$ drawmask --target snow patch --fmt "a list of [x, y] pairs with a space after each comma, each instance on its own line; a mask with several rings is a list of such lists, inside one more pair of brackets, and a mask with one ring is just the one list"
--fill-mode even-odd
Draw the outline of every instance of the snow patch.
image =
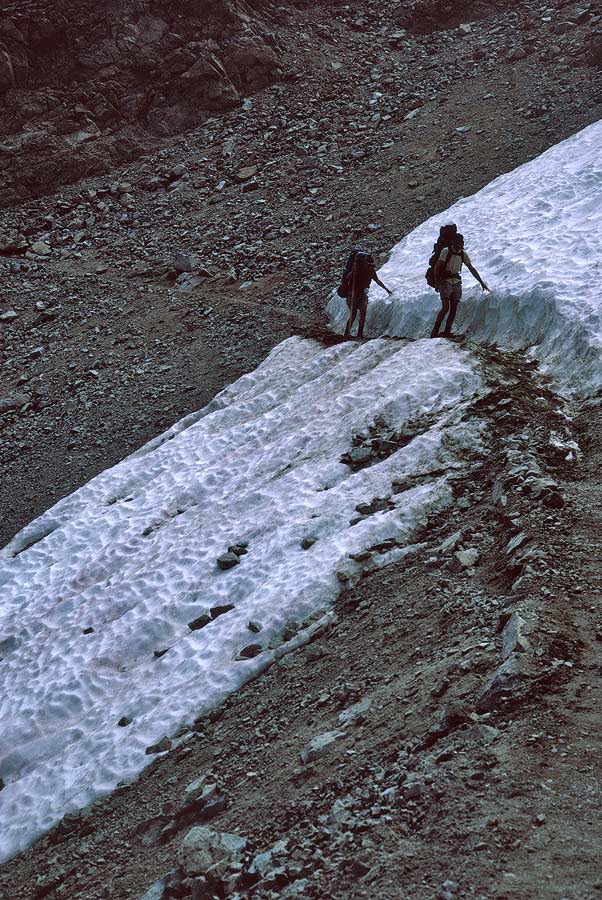
[[[0, 701], [3, 726], [0, 738], [0, 861], [9, 858], [70, 812], [113, 790], [118, 782], [134, 778], [152, 758], [145, 749], [213, 707], [268, 665], [290, 619], [301, 623], [333, 603], [341, 588], [340, 578], [357, 579], [363, 566], [349, 557], [393, 539], [394, 547], [373, 557], [373, 568], [402, 558], [428, 515], [444, 508], [453, 500], [444, 472], [465, 467], [465, 457], [479, 447], [481, 425], [475, 420], [463, 421], [463, 408], [481, 387], [468, 355], [453, 345], [437, 341], [345, 343], [326, 349], [314, 341], [291, 338], [276, 348], [258, 369], [224, 390], [202, 411], [186, 418], [115, 467], [101, 474], [27, 527], [0, 552]], [[357, 472], [341, 462], [355, 435], [378, 423], [379, 429], [403, 429], [418, 420], [426, 425], [403, 448]], [[248, 551], [234, 568], [222, 572], [215, 560], [231, 545], [245, 543]], [[360, 519], [355, 507], [376, 497], [391, 500], [386, 509]], [[251, 659], [237, 659], [242, 647], [259, 643], [264, 652]], [[419, 484], [396, 495], [392, 481], [419, 477]], [[211, 609], [231, 604], [235, 607], [211, 620]], [[194, 631], [188, 625], [206, 614], [211, 621]], [[251, 619], [264, 626], [257, 635], [247, 628]], [[117, 724], [124, 717], [133, 721], [124, 728]]]

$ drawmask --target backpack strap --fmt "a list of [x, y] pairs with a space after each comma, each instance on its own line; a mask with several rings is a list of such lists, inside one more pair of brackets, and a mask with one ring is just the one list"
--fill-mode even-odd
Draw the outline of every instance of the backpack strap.
[[445, 265], [443, 278], [450, 277], [456, 277], [449, 270], [449, 265], [452, 257], [458, 254], [461, 258], [462, 265], [465, 262], [464, 257], [464, 250], [462, 249], [459, 253], [452, 250], [451, 246], [449, 246], [446, 248], [448, 252], [445, 262]]

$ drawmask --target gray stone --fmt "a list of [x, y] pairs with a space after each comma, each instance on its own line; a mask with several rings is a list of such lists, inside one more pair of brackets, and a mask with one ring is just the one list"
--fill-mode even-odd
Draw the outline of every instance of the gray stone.
[[412, 801], [420, 799], [424, 792], [424, 783], [419, 780], [413, 780], [405, 783], [402, 789], [402, 796], [404, 801]]
[[453, 556], [451, 567], [452, 571], [457, 573], [475, 566], [479, 558], [479, 554], [477, 550], [473, 548], [465, 550], [456, 551]]
[[514, 652], [495, 672], [482, 689], [477, 699], [476, 708], [480, 713], [492, 710], [503, 700], [513, 695], [522, 679], [524, 671], [521, 662], [522, 657]]
[[528, 640], [523, 633], [523, 629], [526, 624], [525, 620], [517, 613], [513, 613], [508, 620], [505, 625], [502, 632], [502, 642], [503, 644], [502, 655], [504, 659], [508, 659], [513, 653], [518, 652], [522, 653], [527, 651], [530, 647]]
[[455, 532], [444, 540], [437, 549], [437, 553], [444, 555], [453, 551], [462, 540], [462, 530]]
[[366, 719], [366, 714], [369, 710], [373, 702], [368, 698], [365, 699], [342, 711], [337, 720], [342, 727], [361, 724]]
[[146, 893], [139, 898], [139, 900], [162, 900], [164, 894], [166, 877], [164, 877], [153, 884]]
[[32, 251], [38, 255], [44, 256], [48, 256], [51, 252], [51, 248], [49, 244], [44, 241], [36, 241], [32, 246]]
[[368, 462], [372, 459], [372, 452], [371, 448], [363, 447], [352, 448], [348, 455], [349, 459], [351, 465], [358, 466], [362, 465]]
[[337, 730], [324, 733], [313, 738], [305, 748], [301, 751], [300, 755], [302, 763], [306, 764], [315, 760], [322, 756], [338, 742], [346, 737], [346, 732]]
[[206, 827], [198, 826], [191, 829], [186, 836], [178, 852], [178, 861], [186, 876], [192, 877], [202, 875], [210, 875], [215, 878], [222, 879], [232, 868], [241, 864], [244, 851], [247, 845], [247, 840], [237, 835], [225, 832], [218, 832]]
[[511, 554], [517, 549], [526, 541], [527, 537], [525, 532], [521, 532], [513, 537], [508, 543], [505, 551], [509, 554]]
[[199, 264], [198, 258], [195, 254], [183, 252], [177, 252], [174, 256], [172, 267], [179, 273], [189, 273], [193, 272], [198, 268]]

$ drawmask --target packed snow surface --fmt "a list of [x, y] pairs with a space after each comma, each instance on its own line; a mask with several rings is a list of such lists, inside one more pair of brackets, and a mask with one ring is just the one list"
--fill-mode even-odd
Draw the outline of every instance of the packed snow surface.
[[[363, 567], [348, 556], [394, 539], [394, 547], [373, 555], [377, 565], [401, 557], [420, 523], [452, 500], [446, 477], [479, 442], [480, 424], [462, 422], [462, 407], [481, 385], [466, 353], [441, 341], [409, 343], [390, 340], [340, 344], [327, 350], [315, 341], [292, 338], [277, 347], [256, 371], [240, 379], [207, 406], [70, 496], [22, 531], [0, 554], [0, 694], [2, 729], [0, 736], [0, 858], [5, 860], [69, 812], [114, 789], [118, 782], [135, 776], [152, 758], [144, 750], [214, 706], [267, 665], [288, 621], [303, 622], [332, 603], [341, 587], [337, 572], [353, 578]], [[371, 425], [379, 435], [409, 428], [416, 436], [390, 456], [356, 472], [340, 460], [359, 431], [368, 436]], [[248, 544], [238, 566], [223, 572], [215, 560], [233, 544]], [[358, 520], [357, 504], [389, 496], [391, 508]], [[220, 605], [234, 607], [194, 632], [187, 626]], [[266, 649], [253, 659], [236, 659], [242, 647], [255, 643]], [[394, 494], [392, 481], [416, 478], [415, 486]], [[250, 620], [263, 625], [259, 634], [248, 629]]]
[[[439, 304], [438, 295], [426, 285], [424, 274], [440, 224], [455, 222], [465, 238], [465, 246], [473, 264], [492, 291], [485, 294], [464, 268], [464, 293], [455, 327], [474, 341], [492, 341], [503, 347], [527, 350], [557, 381], [581, 395], [602, 388], [602, 287], [602, 121], [590, 126], [512, 172], [498, 178], [476, 194], [460, 201], [415, 229], [394, 248], [379, 277], [395, 292], [390, 300], [379, 287], [373, 285], [365, 333], [425, 337], [430, 333]], [[329, 306], [336, 328], [343, 329], [347, 313], [345, 302], [336, 298]]]

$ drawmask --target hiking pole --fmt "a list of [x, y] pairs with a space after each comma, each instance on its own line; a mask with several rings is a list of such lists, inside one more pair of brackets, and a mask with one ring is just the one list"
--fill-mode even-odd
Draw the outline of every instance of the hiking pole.
[[351, 328], [353, 323], [354, 317], [355, 293], [355, 286], [357, 262], [357, 256], [353, 263], [352, 274], [351, 302], [348, 322], [345, 331], [345, 335], [351, 335]]

